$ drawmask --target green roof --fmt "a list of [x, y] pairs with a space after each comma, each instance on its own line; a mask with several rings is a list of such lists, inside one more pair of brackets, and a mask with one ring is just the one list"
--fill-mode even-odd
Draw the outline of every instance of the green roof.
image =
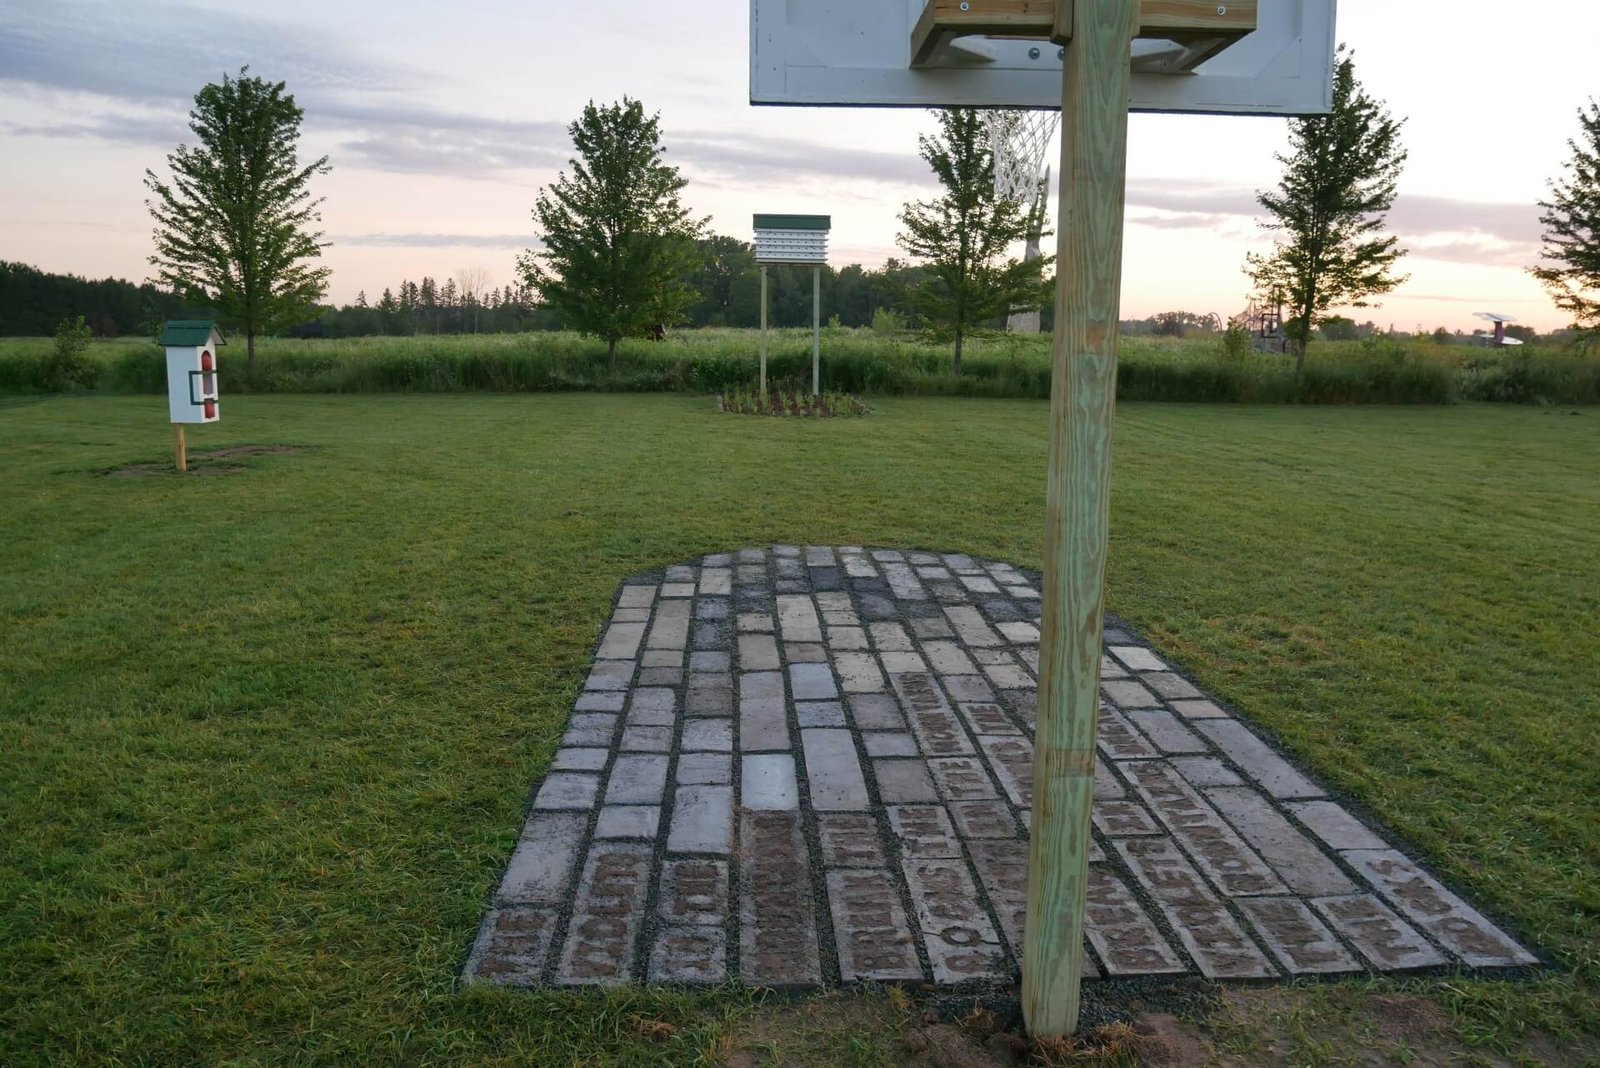
[[158, 344], [171, 347], [196, 347], [208, 344], [212, 333], [216, 333], [219, 345], [226, 344], [225, 339], [213, 320], [173, 320], [165, 322]]
[[754, 219], [754, 228], [758, 230], [804, 230], [827, 231], [831, 230], [831, 217], [822, 215], [797, 215], [755, 214]]

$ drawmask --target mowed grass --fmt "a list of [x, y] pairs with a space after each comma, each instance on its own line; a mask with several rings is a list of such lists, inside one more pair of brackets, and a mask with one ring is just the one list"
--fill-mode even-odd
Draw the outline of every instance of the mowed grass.
[[[736, 992], [530, 995], [456, 990], [454, 975], [519, 829], [531, 785], [548, 761], [619, 579], [703, 553], [776, 542], [934, 547], [1040, 566], [1046, 405], [1030, 401], [877, 399], [871, 418], [817, 422], [726, 417], [707, 399], [667, 395], [235, 397], [220, 425], [190, 431], [190, 449], [287, 442], [305, 451], [257, 458], [233, 476], [107, 478], [99, 470], [169, 456], [171, 437], [160, 397], [82, 398], [0, 404], [0, 1063], [715, 1063], [749, 999]], [[1457, 979], [1423, 985], [1457, 1012], [1469, 1037], [1506, 1044], [1523, 1028], [1600, 1034], [1600, 568], [1600, 416], [1518, 408], [1310, 409], [1125, 406], [1119, 414], [1109, 606], [1425, 853], [1435, 868], [1555, 958], [1560, 973], [1524, 984]]]

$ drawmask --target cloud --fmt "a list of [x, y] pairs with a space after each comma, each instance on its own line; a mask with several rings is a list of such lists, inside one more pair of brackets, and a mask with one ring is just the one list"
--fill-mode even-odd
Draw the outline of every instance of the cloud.
[[[89, 93], [139, 105], [187, 104], [192, 100], [197, 76], [213, 77], [250, 64], [254, 74], [316, 93], [394, 89], [407, 80], [401, 68], [369, 64], [298, 29], [254, 16], [173, 3], [97, 3], [86, 0], [7, 0], [0, 22], [0, 82], [15, 82], [68, 92]], [[172, 61], [176, 48], [197, 41], [203, 60]]]
[[739, 131], [713, 131], [699, 130], [669, 134], [664, 138], [672, 158], [696, 170], [739, 181], [757, 181], [778, 178], [791, 182], [808, 177], [836, 180], [862, 181], [904, 186], [930, 187], [934, 180], [926, 164], [916, 154], [853, 149]]
[[470, 247], [490, 249], [521, 249], [536, 245], [537, 241], [532, 235], [514, 234], [397, 233], [376, 233], [333, 235], [328, 238], [335, 245], [419, 248]]
[[[1399, 236], [1413, 258], [1493, 266], [1524, 266], [1537, 259], [1540, 234], [1537, 205], [1463, 200], [1429, 195], [1401, 194], [1386, 218], [1389, 230]], [[1196, 185], [1174, 179], [1130, 179], [1127, 196], [1130, 222], [1162, 229], [1236, 229], [1238, 223], [1266, 218], [1253, 189], [1235, 185]]]

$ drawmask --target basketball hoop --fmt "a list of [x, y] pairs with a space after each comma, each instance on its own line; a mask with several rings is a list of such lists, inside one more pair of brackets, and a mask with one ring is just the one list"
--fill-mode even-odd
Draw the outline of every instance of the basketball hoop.
[[[988, 110], [982, 113], [994, 159], [996, 197], [1014, 203], [1028, 217], [1029, 225], [1024, 256], [1025, 262], [1041, 258], [1041, 245], [1048, 193], [1046, 156], [1060, 120], [1060, 110]], [[1037, 334], [1041, 332], [1040, 309], [1014, 309], [1008, 318], [1007, 329], [1013, 333]]]

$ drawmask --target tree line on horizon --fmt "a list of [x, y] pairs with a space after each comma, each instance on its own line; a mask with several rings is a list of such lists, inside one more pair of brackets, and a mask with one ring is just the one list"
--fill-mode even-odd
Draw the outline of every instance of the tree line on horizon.
[[[244, 334], [251, 365], [255, 338], [314, 322], [327, 334], [569, 328], [606, 342], [614, 365], [617, 342], [676, 324], [746, 326], [759, 320], [757, 270], [748, 243], [711, 233], [708, 219], [695, 219], [679, 198], [688, 181], [665, 160], [658, 119], [635, 100], [588, 106], [569, 127], [576, 153], [570, 168], [537, 195], [533, 212], [543, 246], [520, 257], [516, 284], [495, 290], [476, 267], [438, 284], [429, 278], [337, 310], [321, 307], [330, 269], [316, 264], [326, 243], [309, 181], [330, 169], [327, 156], [301, 166], [296, 151], [303, 112], [283, 85], [250, 76], [247, 67], [198, 92], [189, 123], [198, 141], [168, 155], [169, 178], [145, 172], [155, 230], [155, 284], [132, 288], [145, 307], [132, 313], [124, 283], [75, 281], [118, 310], [89, 309], [91, 329], [124, 332], [127, 318], [205, 303]], [[1336, 307], [1360, 307], [1405, 281], [1392, 270], [1405, 251], [1382, 229], [1406, 157], [1397, 122], [1356, 81], [1352, 56], [1340, 49], [1330, 114], [1290, 120], [1290, 148], [1279, 187], [1257, 197], [1277, 238], [1271, 253], [1250, 256], [1246, 269], [1259, 295], [1291, 309], [1285, 327], [1300, 362], [1314, 330], [1337, 323]], [[918, 139], [920, 152], [941, 184], [938, 198], [905, 204], [898, 241], [915, 262], [826, 270], [829, 312], [842, 325], [864, 325], [885, 314], [953, 341], [954, 371], [959, 374], [963, 337], [972, 330], [997, 326], [1011, 309], [1048, 306], [1050, 257], [1026, 262], [1008, 254], [1027, 228], [1021, 210], [995, 194], [994, 147], [973, 109], [937, 110], [938, 132]], [[1542, 201], [1546, 262], [1531, 270], [1591, 341], [1600, 333], [1600, 105], [1589, 101], [1563, 178], [1550, 183], [1552, 200]], [[773, 322], [804, 322], [809, 271], [773, 269]], [[8, 264], [0, 280], [49, 295], [54, 276]], [[22, 319], [7, 319], [0, 290], [0, 333]]]

